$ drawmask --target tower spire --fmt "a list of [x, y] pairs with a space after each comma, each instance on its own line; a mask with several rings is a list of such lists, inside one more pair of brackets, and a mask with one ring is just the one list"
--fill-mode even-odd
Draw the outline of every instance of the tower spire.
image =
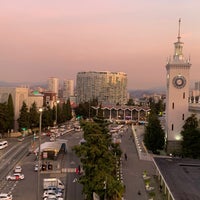
[[177, 36], [178, 41], [174, 43], [175, 47], [175, 52], [173, 58], [173, 59], [175, 62], [179, 61], [183, 61], [184, 59], [182, 51], [183, 47], [183, 42], [180, 41], [181, 38], [180, 33], [181, 18], [180, 17], [178, 22], [179, 22], [178, 26], [179, 24], [178, 29], [178, 38]]
[[180, 33], [180, 28], [181, 22], [181, 18], [179, 18], [179, 22], [178, 31], [178, 35], [177, 39], [178, 37], [178, 41], [179, 43], [181, 38]]

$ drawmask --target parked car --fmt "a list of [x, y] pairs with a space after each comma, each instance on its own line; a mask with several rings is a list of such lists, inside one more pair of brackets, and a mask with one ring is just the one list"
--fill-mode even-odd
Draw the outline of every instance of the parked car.
[[10, 175], [6, 176], [6, 180], [20, 180], [24, 179], [24, 174], [16, 173], [12, 174], [14, 175]]
[[8, 146], [8, 142], [6, 141], [0, 141], [0, 149], [3, 149], [7, 147]]
[[42, 200], [63, 200], [63, 198], [61, 197], [55, 198], [57, 197], [46, 197]]
[[4, 193], [0, 193], [0, 200], [12, 200], [13, 199], [11, 194]]
[[45, 197], [52, 198], [57, 198], [62, 196], [62, 193], [56, 193], [55, 191], [51, 190], [46, 190], [45, 192], [44, 190], [43, 197], [43, 198], [47, 198]]
[[52, 142], [56, 140], [54, 136], [51, 136], [50, 139], [51, 143]]
[[55, 186], [50, 186], [46, 189], [48, 190], [52, 190], [58, 193], [58, 192], [61, 193], [63, 192], [63, 189], [59, 188], [58, 188]]
[[22, 171], [22, 167], [18, 165], [18, 167], [17, 165], [14, 169], [14, 173], [21, 173]]
[[24, 139], [24, 137], [19, 137], [18, 140], [20, 142], [22, 142]]
[[[34, 171], [37, 172], [39, 168], [39, 165], [37, 164], [35, 164]], [[40, 171], [42, 169], [41, 165], [40, 167]]]
[[55, 187], [57, 186], [49, 186], [46, 191], [53, 191], [57, 194], [59, 194], [56, 196], [62, 196], [63, 194], [63, 190], [60, 188]]

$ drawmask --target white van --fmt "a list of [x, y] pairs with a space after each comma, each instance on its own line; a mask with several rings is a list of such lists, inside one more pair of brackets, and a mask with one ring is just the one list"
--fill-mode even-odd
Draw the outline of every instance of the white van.
[[8, 146], [8, 142], [6, 141], [0, 141], [0, 149], [3, 149], [7, 147]]

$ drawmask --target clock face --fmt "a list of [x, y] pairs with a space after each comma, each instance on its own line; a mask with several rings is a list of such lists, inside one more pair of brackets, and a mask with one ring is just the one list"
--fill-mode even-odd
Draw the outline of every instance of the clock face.
[[175, 76], [173, 79], [173, 84], [176, 88], [180, 89], [184, 87], [186, 84], [186, 80], [184, 76], [182, 76], [178, 75], [180, 76]]

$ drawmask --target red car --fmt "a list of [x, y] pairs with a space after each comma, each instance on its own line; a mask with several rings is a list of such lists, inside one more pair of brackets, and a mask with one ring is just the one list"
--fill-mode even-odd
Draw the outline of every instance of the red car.
[[6, 176], [6, 180], [20, 180], [24, 179], [24, 174], [16, 173], [12, 174], [14, 175], [10, 175]]

